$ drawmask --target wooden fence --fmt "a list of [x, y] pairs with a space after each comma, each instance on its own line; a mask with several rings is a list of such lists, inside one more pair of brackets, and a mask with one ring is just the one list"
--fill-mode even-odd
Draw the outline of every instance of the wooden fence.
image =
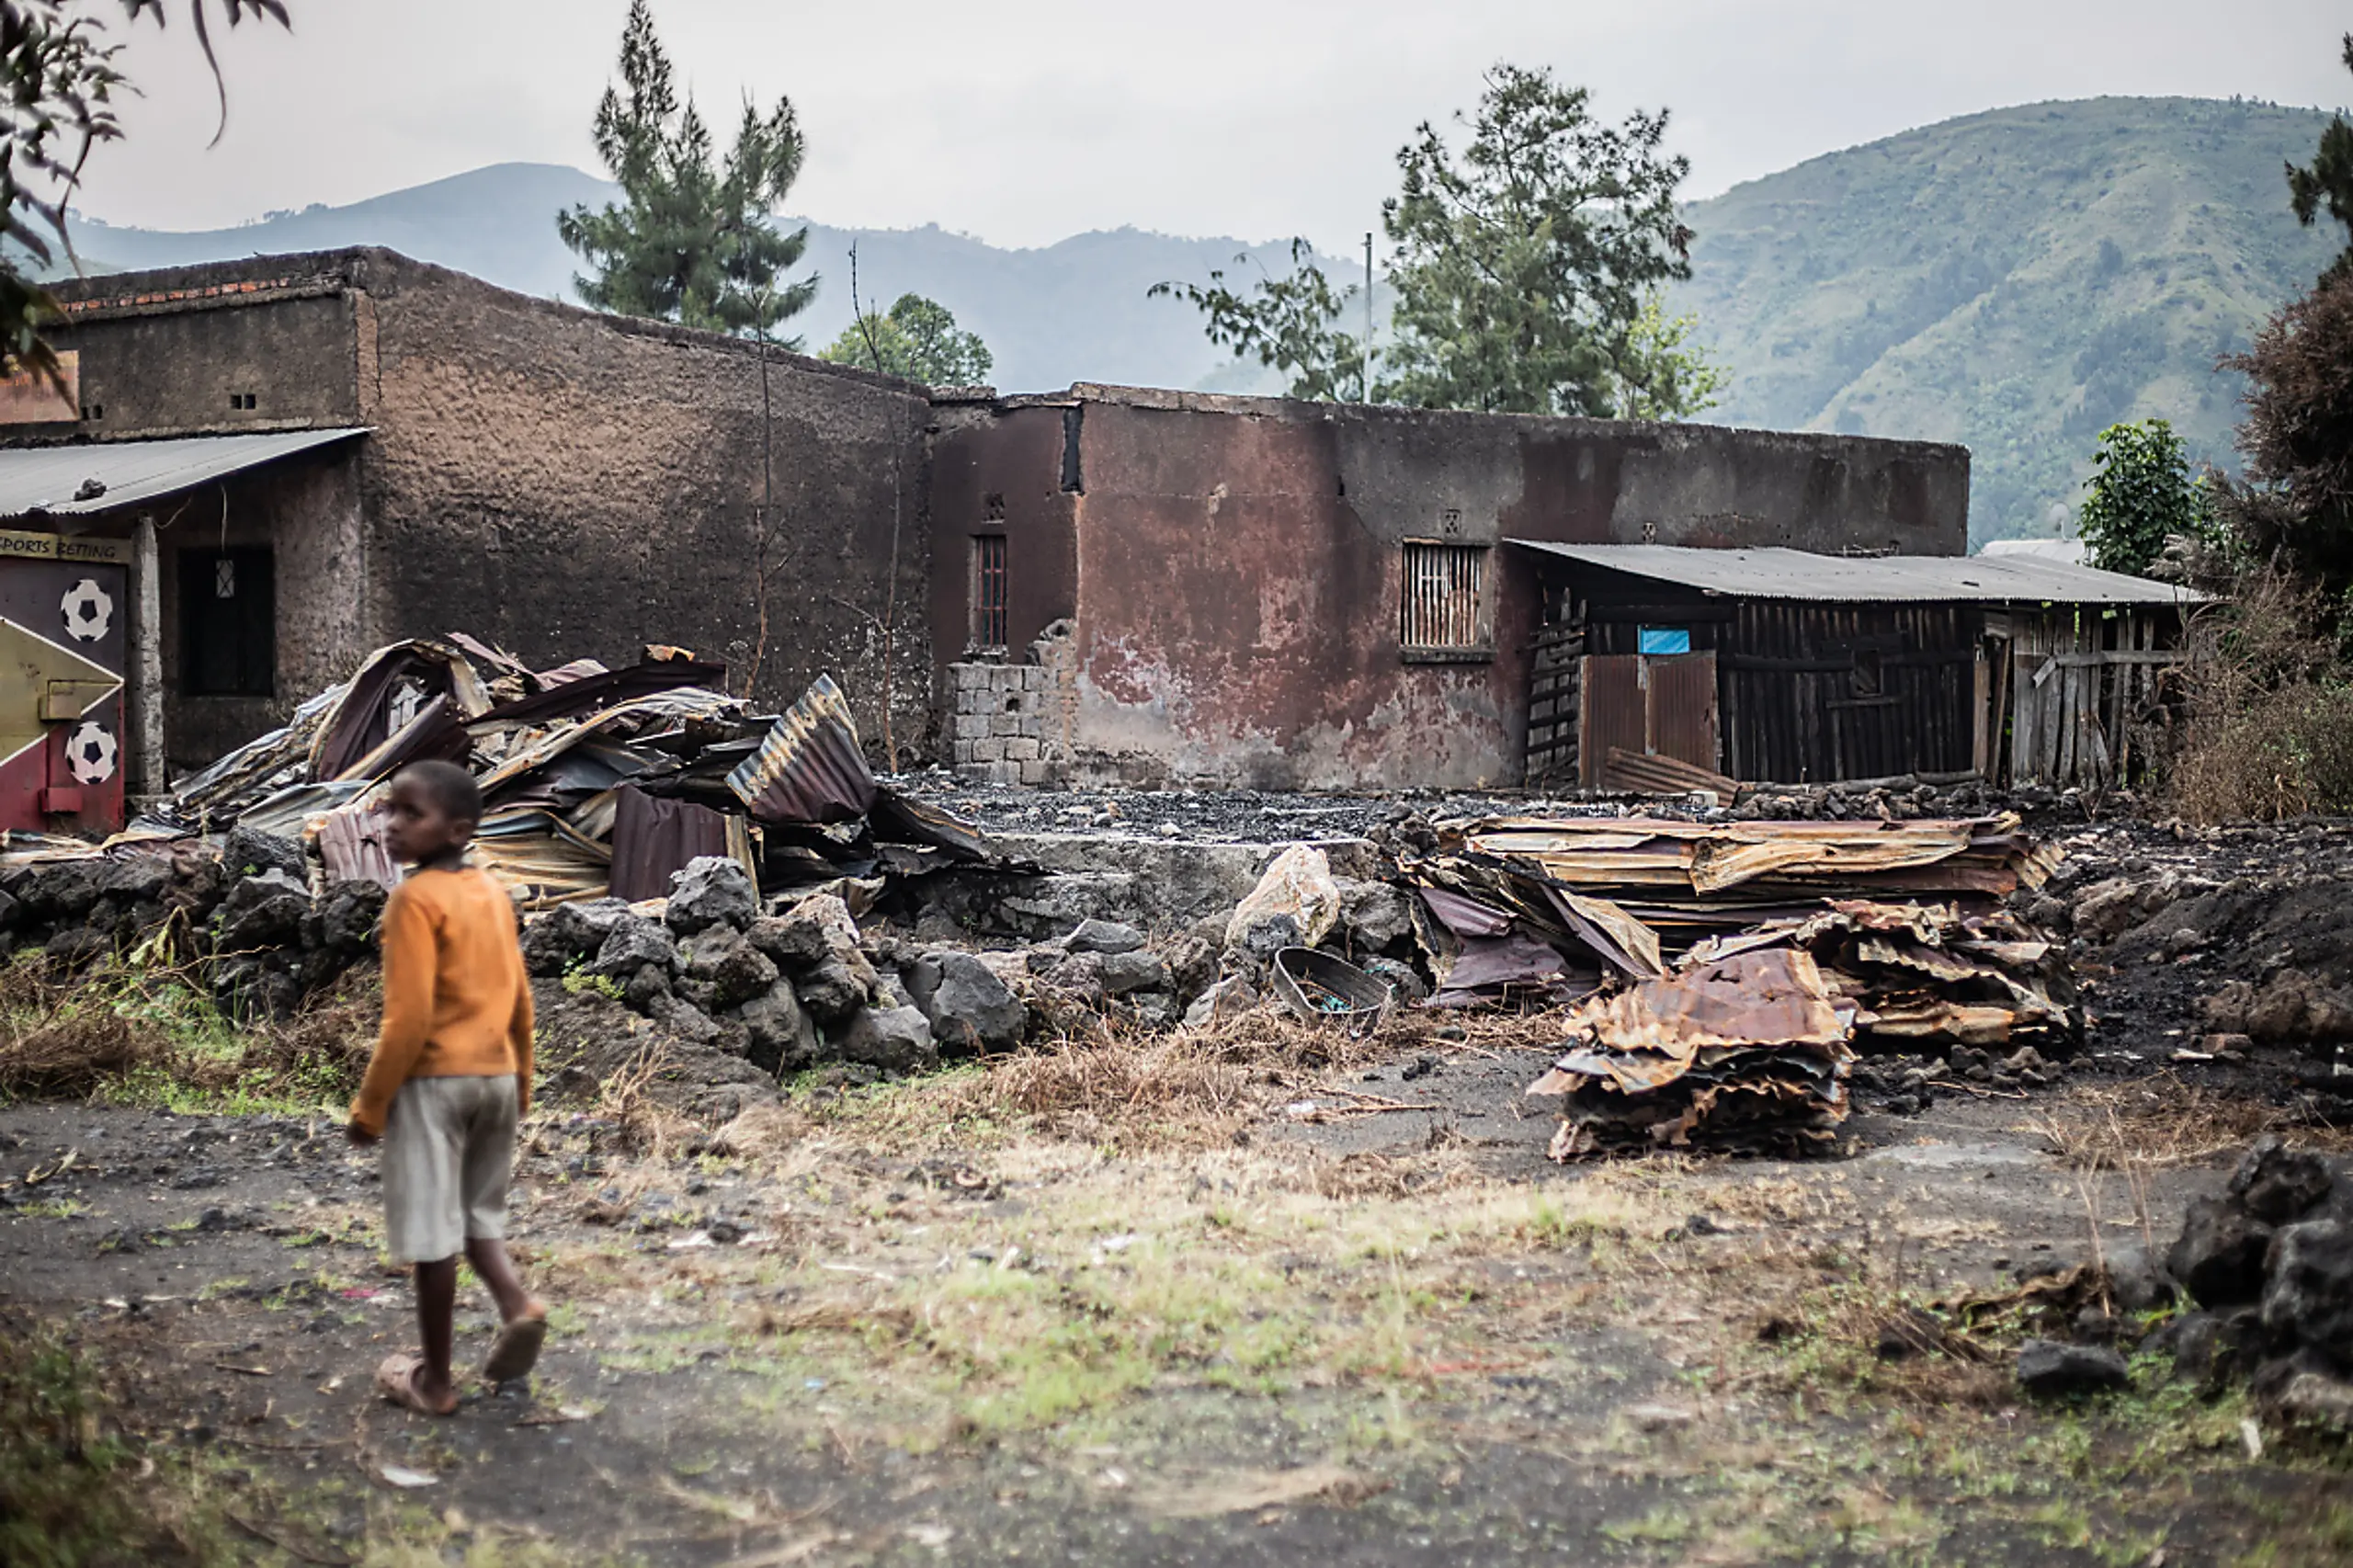
[[[2134, 778], [2148, 758], [2135, 755], [2136, 735], [2162, 703], [2166, 672], [2187, 656], [2174, 642], [2180, 615], [2171, 608], [2123, 608], [2104, 614], [2096, 608], [2058, 606], [2041, 610], [1987, 614], [1988, 657], [1979, 677], [1988, 701], [1980, 710], [1995, 717], [1980, 742], [1980, 771], [2011, 783], [2097, 789]], [[2006, 710], [2010, 721], [2004, 734], [1998, 717]]]

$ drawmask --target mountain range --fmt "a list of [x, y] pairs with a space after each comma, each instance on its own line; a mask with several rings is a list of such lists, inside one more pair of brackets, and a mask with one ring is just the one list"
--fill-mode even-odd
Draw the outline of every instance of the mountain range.
[[2076, 499], [2100, 430], [2117, 420], [2165, 415], [2185, 437], [2195, 458], [2229, 468], [2242, 381], [2215, 369], [2279, 305], [2311, 284], [2344, 241], [2340, 232], [2300, 227], [2290, 210], [2283, 165], [2310, 160], [2326, 115], [2248, 102], [2165, 98], [2106, 98], [2005, 109], [1948, 121], [1816, 159], [1690, 206], [1693, 277], [1675, 296], [1733, 375], [1715, 416], [1738, 423], [1965, 442], [1972, 450], [1972, 534], [1979, 539], [2050, 534], [2053, 510]]
[[[2283, 164], [2308, 159], [2327, 118], [2320, 111], [2233, 100], [2104, 98], [1989, 110], [1828, 154], [1688, 206], [1694, 276], [1672, 295], [1731, 378], [1710, 420], [1964, 442], [1972, 449], [1972, 539], [2045, 535], [2064, 528], [2100, 428], [2120, 418], [2169, 417], [2200, 459], [2228, 466], [2240, 384], [2214, 363], [2327, 265], [2338, 240], [2298, 225], [2288, 209]], [[1000, 388], [1039, 391], [1083, 380], [1240, 392], [1279, 391], [1280, 379], [1209, 345], [1192, 309], [1145, 291], [1162, 279], [1204, 280], [1209, 268], [1284, 265], [1285, 244], [1164, 235], [1131, 228], [1082, 233], [1041, 249], [1005, 249], [933, 226], [896, 232], [811, 225], [803, 266], [822, 278], [816, 304], [788, 326], [814, 349], [851, 322], [850, 249], [856, 244], [858, 297], [885, 306], [908, 290], [940, 301], [992, 347]], [[79, 220], [75, 243], [88, 270], [120, 270], [279, 252], [379, 244], [540, 297], [568, 297], [574, 261], [554, 233], [558, 210], [614, 199], [616, 187], [568, 166], [506, 163], [343, 207], [315, 206], [220, 231], [173, 233]], [[1344, 279], [1361, 263], [1326, 262]]]

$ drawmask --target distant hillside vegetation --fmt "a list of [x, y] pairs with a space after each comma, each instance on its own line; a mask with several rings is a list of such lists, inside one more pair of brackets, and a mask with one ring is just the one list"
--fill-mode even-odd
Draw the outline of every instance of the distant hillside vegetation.
[[2309, 159], [2326, 116], [2317, 111], [2208, 100], [2109, 98], [2022, 107], [1959, 119], [1816, 159], [1692, 206], [1695, 278], [1677, 296], [1733, 372], [1719, 416], [1740, 423], [1961, 441], [1972, 448], [1972, 534], [1979, 539], [2047, 533], [2050, 507], [2075, 500], [2098, 431], [2114, 421], [2159, 414], [2174, 421], [2198, 454], [2226, 462], [2237, 411], [2237, 379], [2213, 373], [2216, 357], [2244, 347], [2257, 322], [2318, 275], [2339, 242], [2297, 224], [2289, 210], [2282, 165]]
[[[1819, 158], [1692, 206], [1695, 278], [1677, 293], [1733, 375], [1716, 420], [1960, 441], [1974, 449], [1972, 534], [1979, 539], [2048, 533], [2052, 506], [2074, 503], [2097, 431], [2112, 421], [2160, 413], [2177, 423], [2200, 455], [2228, 463], [2238, 388], [2211, 366], [2327, 262], [2336, 242], [2295, 224], [2287, 206], [2282, 165], [2309, 157], [2325, 117], [2318, 111], [2206, 100], [2114, 98], [2037, 105], [1966, 117]], [[1203, 339], [1196, 312], [1144, 291], [1161, 278], [1199, 279], [1248, 246], [1232, 238], [1183, 239], [1131, 229], [1085, 233], [1040, 249], [1006, 250], [941, 230], [851, 231], [813, 226], [809, 263], [823, 278], [817, 305], [790, 329], [820, 347], [849, 323], [847, 248], [858, 242], [861, 290], [883, 306], [910, 290], [942, 301], [992, 347], [1000, 388], [1043, 391], [1083, 380], [1252, 392], [1279, 390], [1280, 379], [1233, 361]], [[340, 208], [319, 207], [210, 233], [164, 233], [83, 222], [76, 244], [97, 269], [116, 269], [361, 244], [384, 244], [538, 296], [567, 295], [574, 260], [556, 238], [552, 215], [566, 204], [611, 199], [615, 187], [570, 167], [510, 163]]]
[[[1176, 301], [1145, 298], [1151, 285], [1165, 278], [1199, 279], [1212, 267], [1229, 267], [1246, 243], [1230, 238], [1187, 239], [1128, 229], [1082, 233], [1037, 250], [1001, 249], [933, 226], [909, 231], [845, 230], [813, 224], [807, 258], [794, 276], [820, 275], [816, 304], [784, 328], [814, 352], [851, 323], [847, 246], [858, 244], [860, 290], [883, 308], [908, 290], [938, 300], [987, 342], [995, 357], [994, 381], [1006, 390], [1054, 390], [1082, 380], [1186, 387], [1214, 381], [1229, 390], [1262, 390], [1256, 366], [1237, 376], [1228, 356], [1203, 338], [1197, 312]], [[618, 198], [618, 187], [571, 167], [505, 163], [349, 205], [279, 213], [233, 229], [171, 233], [81, 220], [74, 229], [76, 247], [92, 271], [125, 270], [267, 254], [378, 244], [534, 296], [569, 299], [576, 260], [556, 236], [554, 214], [574, 203], [601, 204]]]

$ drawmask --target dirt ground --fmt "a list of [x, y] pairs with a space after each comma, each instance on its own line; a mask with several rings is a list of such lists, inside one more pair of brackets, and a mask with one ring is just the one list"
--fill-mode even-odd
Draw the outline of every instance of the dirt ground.
[[[115, 1561], [523, 1564], [1802, 1562], [2271, 1564], [2353, 1562], [2353, 1469], [2342, 1449], [2267, 1426], [2243, 1395], [2173, 1382], [2162, 1358], [2136, 1356], [2127, 1393], [2045, 1403], [2020, 1394], [2007, 1363], [2027, 1334], [2102, 1324], [2098, 1302], [2021, 1294], [2019, 1283], [2165, 1241], [2256, 1131], [2346, 1149], [2302, 1088], [2309, 1053], [2264, 1047], [2245, 1062], [2172, 1061], [2197, 1032], [2198, 966], [2244, 972], [2251, 937], [2087, 955], [2096, 1021], [2085, 1052], [2028, 1089], [1945, 1080], [1925, 1111], [1890, 1116], [1867, 1091], [1841, 1156], [1804, 1163], [1664, 1159], [1562, 1168], [1542, 1158], [1552, 1109], [1520, 1092], [1549, 1060], [1546, 1021], [1408, 1019], [1316, 1066], [1229, 1038], [1209, 1057], [1165, 1045], [1142, 1062], [1030, 1054], [867, 1087], [817, 1078], [720, 1128], [690, 1125], [620, 1091], [535, 1112], [515, 1192], [514, 1245], [556, 1329], [529, 1390], [474, 1390], [453, 1420], [412, 1417], [370, 1394], [375, 1363], [415, 1342], [405, 1278], [381, 1260], [374, 1157], [347, 1149], [333, 1116], [187, 1114], [85, 1103], [0, 1106], [0, 1387], [99, 1479], [86, 1495], [0, 1462], [0, 1540], [27, 1495], [127, 1499]], [[2097, 831], [2077, 852], [2112, 865], [2289, 876], [2309, 858], [2339, 867], [2353, 835], [2194, 843], [2142, 825]], [[1938, 1302], [1967, 1335], [1925, 1353], [1901, 1333], [1905, 1309]], [[488, 1302], [471, 1287], [460, 1309], [461, 1356], [487, 1351]], [[2106, 1320], [2128, 1355], [2154, 1321]]]
[[[2353, 1541], [2353, 1480], [2326, 1452], [2274, 1445], [2249, 1458], [2236, 1399], [2203, 1400], [2145, 1363], [2131, 1394], [2092, 1404], [2032, 1405], [1997, 1361], [1881, 1359], [1883, 1322], [1903, 1303], [2008, 1284], [2176, 1224], [2244, 1126], [2216, 1112], [2199, 1130], [2167, 1115], [2187, 1090], [2092, 1074], [2033, 1102], [1969, 1098], [1915, 1119], [1862, 1119], [1843, 1161], [1669, 1163], [1563, 1170], [1540, 1154], [1551, 1119], [1518, 1096], [1541, 1058], [1440, 1041], [1333, 1074], [1206, 1144], [1170, 1126], [1137, 1146], [926, 1125], [920, 1084], [746, 1119], [722, 1139], [630, 1153], [620, 1123], [551, 1112], [534, 1128], [514, 1235], [558, 1332], [529, 1392], [478, 1393], [447, 1422], [415, 1417], [371, 1397], [369, 1369], [413, 1339], [404, 1282], [379, 1260], [371, 1159], [346, 1149], [332, 1122], [28, 1105], [0, 1111], [0, 1251], [11, 1331], [62, 1335], [117, 1400], [117, 1420], [176, 1484], [182, 1538], [230, 1562], [2339, 1562]], [[2128, 1169], [2096, 1168], [2104, 1130], [2177, 1125]], [[460, 1320], [478, 1357], [489, 1336], [479, 1299]], [[1304, 1120], [1336, 1106], [1439, 1105]]]

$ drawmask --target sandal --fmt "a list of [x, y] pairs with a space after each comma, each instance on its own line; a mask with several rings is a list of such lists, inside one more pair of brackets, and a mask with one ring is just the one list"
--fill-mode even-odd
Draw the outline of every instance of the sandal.
[[447, 1408], [435, 1408], [416, 1387], [416, 1378], [425, 1366], [423, 1357], [415, 1353], [395, 1353], [385, 1359], [376, 1370], [374, 1381], [378, 1392], [388, 1401], [420, 1415], [443, 1418], [454, 1415], [460, 1403], [453, 1395]]
[[508, 1322], [501, 1329], [483, 1369], [483, 1377], [494, 1385], [526, 1377], [536, 1364], [547, 1333], [547, 1319], [543, 1309]]

